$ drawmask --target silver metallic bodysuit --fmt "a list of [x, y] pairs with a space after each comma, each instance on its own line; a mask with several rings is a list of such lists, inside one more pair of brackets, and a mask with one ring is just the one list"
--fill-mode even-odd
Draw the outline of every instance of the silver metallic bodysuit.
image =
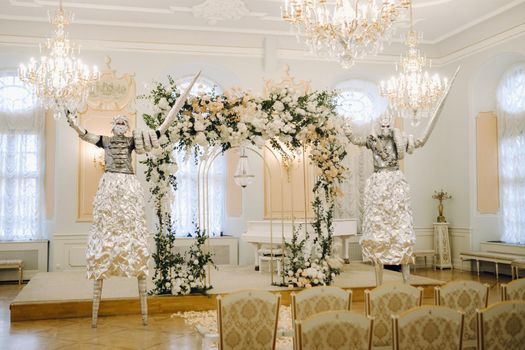
[[125, 136], [102, 136], [101, 141], [97, 143], [98, 147], [104, 148], [105, 152], [105, 171], [108, 172], [130, 174], [135, 174], [132, 165], [132, 152], [135, 148], [134, 143], [134, 138]]
[[80, 136], [83, 140], [94, 144], [98, 147], [104, 149], [105, 153], [105, 172], [129, 174], [135, 174], [132, 165], [132, 153], [135, 148], [135, 138], [126, 136], [101, 136], [86, 132], [84, 135]]
[[378, 136], [380, 137], [369, 136], [367, 139], [366, 147], [372, 151], [373, 155], [374, 172], [386, 170], [399, 170], [399, 167], [397, 147], [393, 137], [386, 137]]

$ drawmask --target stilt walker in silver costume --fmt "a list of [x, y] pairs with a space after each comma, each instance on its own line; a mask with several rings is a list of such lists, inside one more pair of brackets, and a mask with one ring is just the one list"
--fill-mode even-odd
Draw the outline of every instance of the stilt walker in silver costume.
[[355, 145], [366, 147], [372, 151], [374, 167], [374, 172], [366, 182], [364, 196], [363, 235], [360, 241], [364, 257], [369, 259], [375, 264], [376, 284], [380, 286], [383, 282], [383, 265], [401, 265], [404, 283], [408, 283], [410, 276], [409, 264], [413, 262], [413, 248], [415, 244], [415, 236], [412, 213], [410, 202], [410, 189], [404, 175], [399, 169], [399, 161], [404, 158], [405, 152], [410, 154], [417, 148], [423, 147], [427, 141], [435, 125], [451, 87], [458, 73], [458, 68], [447, 89], [439, 101], [435, 110], [423, 135], [419, 138], [415, 139], [413, 135], [406, 135], [392, 126], [393, 120], [389, 115], [380, 119], [380, 129], [377, 135], [373, 134], [363, 137], [353, 134], [349, 127], [346, 131], [349, 141]]
[[147, 325], [147, 301], [146, 278], [148, 274], [148, 266], [149, 252], [147, 244], [148, 232], [145, 219], [144, 196], [140, 183], [134, 175], [132, 164], [132, 151], [142, 154], [160, 146], [158, 138], [163, 135], [175, 119], [186, 100], [193, 85], [200, 74], [199, 72], [172, 108], [161, 126], [156, 131], [133, 131], [133, 136], [125, 136], [129, 129], [128, 118], [123, 115], [118, 115], [113, 118], [112, 136], [103, 136], [92, 134], [79, 125], [77, 117], [74, 113], [68, 113], [67, 118], [70, 125], [79, 135], [81, 139], [105, 150], [105, 172], [100, 180], [98, 189], [93, 204], [93, 224], [90, 229], [86, 254], [87, 264], [87, 277], [94, 280], [92, 316], [92, 327], [96, 328], [103, 283], [103, 280], [112, 276], [137, 277], [143, 325]]

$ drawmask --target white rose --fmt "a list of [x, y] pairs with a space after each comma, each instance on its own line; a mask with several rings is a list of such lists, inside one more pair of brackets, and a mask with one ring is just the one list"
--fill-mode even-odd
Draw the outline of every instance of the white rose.
[[207, 145], [207, 140], [205, 134], [202, 132], [198, 132], [196, 136], [195, 137], [195, 142], [200, 145], [203, 146]]
[[317, 111], [317, 107], [315, 103], [313, 102], [309, 102], [307, 105], [307, 110], [312, 113], [318, 112]]
[[205, 129], [205, 127], [203, 123], [197, 120], [196, 120], [194, 124], [194, 129], [199, 132], [204, 131]]
[[277, 111], [282, 112], [280, 111], [284, 111], [284, 107], [285, 108], [283, 103], [279, 101], [275, 101], [273, 105], [273, 108]]
[[237, 124], [237, 125], [239, 132], [244, 133], [247, 131], [247, 127], [245, 123], [240, 122], [240, 123]]
[[160, 99], [157, 105], [162, 110], [166, 110], [170, 108], [169, 104], [166, 98], [164, 98], [164, 97]]
[[266, 143], [264, 139], [260, 136], [256, 136], [253, 140], [255, 142], [256, 146], [260, 147], [260, 148], [264, 147], [265, 143]]

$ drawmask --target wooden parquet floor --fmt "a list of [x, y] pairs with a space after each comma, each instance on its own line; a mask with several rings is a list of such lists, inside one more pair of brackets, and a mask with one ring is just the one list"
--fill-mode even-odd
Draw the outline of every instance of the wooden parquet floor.
[[[201, 343], [200, 336], [193, 328], [185, 324], [181, 318], [168, 314], [150, 316], [149, 323], [146, 327], [142, 326], [139, 315], [107, 317], [99, 318], [99, 324], [97, 329], [91, 329], [89, 318], [36, 321], [10, 322], [9, 304], [19, 292], [19, 286], [15, 284], [0, 284], [0, 350], [66, 349], [201, 349]], [[509, 276], [500, 276], [500, 280], [496, 281], [494, 274], [485, 273], [478, 277], [475, 273], [452, 270], [435, 271], [429, 268], [418, 268], [415, 274], [444, 281], [461, 280], [477, 280], [490, 285], [489, 304], [500, 300], [499, 284], [510, 281]], [[364, 306], [362, 302], [354, 302], [353, 310], [364, 313]], [[423, 304], [433, 304], [433, 298], [426, 298]]]

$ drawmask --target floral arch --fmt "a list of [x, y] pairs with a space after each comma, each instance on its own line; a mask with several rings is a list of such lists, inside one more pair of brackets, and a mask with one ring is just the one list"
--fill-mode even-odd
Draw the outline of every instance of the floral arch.
[[[318, 171], [313, 190], [314, 230], [312, 237], [301, 237], [295, 231], [292, 241], [286, 244], [288, 248], [283, 284], [297, 286], [330, 284], [339, 269], [329, 264], [332, 245], [333, 227], [333, 217], [337, 197], [341, 195], [339, 184], [343, 180], [346, 169], [341, 160], [346, 156], [347, 139], [343, 131], [344, 122], [337, 114], [333, 91], [301, 91], [293, 86], [267, 85], [264, 95], [260, 96], [237, 89], [230, 89], [221, 94], [205, 93], [190, 97], [178, 115], [175, 123], [160, 139], [163, 147], [145, 160], [147, 181], [151, 183], [151, 190], [158, 222], [158, 231], [155, 236], [157, 251], [153, 255], [156, 265], [154, 280], [156, 287], [154, 292], [160, 294], [185, 294], [206, 288], [205, 267], [212, 262], [211, 254], [203, 249], [207, 234], [196, 225], [196, 242], [184, 256], [172, 252], [175, 234], [167, 206], [177, 186], [177, 165], [173, 156], [173, 149], [182, 150], [196, 159], [207, 156], [212, 149], [219, 149], [224, 152], [232, 148], [249, 146], [260, 148], [269, 146], [285, 160], [295, 160], [307, 148], [310, 162], [316, 166]], [[142, 96], [155, 106], [155, 113], [142, 115], [146, 123], [153, 130], [160, 125], [180, 94], [176, 81], [168, 76], [168, 84], [158, 83], [148, 95]]]

